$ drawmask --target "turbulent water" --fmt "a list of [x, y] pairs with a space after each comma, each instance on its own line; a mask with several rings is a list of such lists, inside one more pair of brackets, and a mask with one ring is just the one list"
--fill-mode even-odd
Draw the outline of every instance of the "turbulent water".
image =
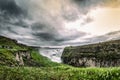
[[52, 61], [60, 63], [61, 61], [61, 56], [64, 49], [62, 48], [56, 48], [58, 49], [52, 48], [40, 48], [39, 50], [40, 54], [47, 57]]

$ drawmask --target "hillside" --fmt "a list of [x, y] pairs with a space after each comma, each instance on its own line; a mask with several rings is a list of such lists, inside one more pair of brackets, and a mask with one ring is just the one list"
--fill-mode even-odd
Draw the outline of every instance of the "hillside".
[[114, 41], [100, 42], [102, 43], [92, 44], [82, 46], [72, 47], [66, 47], [63, 52], [62, 57], [63, 63], [78, 67], [109, 67], [120, 66], [120, 40], [112, 40]]
[[48, 66], [59, 65], [56, 63], [52, 62], [47, 58], [40, 55], [37, 48], [36, 48], [22, 44], [16, 42], [18, 41], [12, 39], [1, 36], [0, 37], [0, 65], [9, 66], [28, 66], [41, 67]]

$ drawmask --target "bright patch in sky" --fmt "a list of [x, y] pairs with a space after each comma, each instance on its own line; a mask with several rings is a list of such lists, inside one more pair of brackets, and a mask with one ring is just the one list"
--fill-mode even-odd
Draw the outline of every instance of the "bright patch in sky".
[[91, 10], [86, 16], [88, 16], [94, 20], [89, 23], [87, 23], [84, 25], [80, 24], [84, 21], [81, 21], [85, 19], [82, 18], [78, 18], [80, 19], [73, 22], [67, 23], [64, 25], [69, 29], [77, 29], [77, 30], [89, 33], [92, 35], [101, 35], [114, 31], [120, 30], [120, 8], [113, 8], [104, 7], [100, 8], [96, 8]]
[[89, 29], [88, 30], [88, 32], [91, 27], [93, 29], [89, 32], [93, 34], [99, 35], [114, 31], [119, 30], [120, 30], [120, 8], [98, 8], [98, 9], [91, 11], [90, 14], [93, 18], [95, 20], [91, 23], [84, 26]]

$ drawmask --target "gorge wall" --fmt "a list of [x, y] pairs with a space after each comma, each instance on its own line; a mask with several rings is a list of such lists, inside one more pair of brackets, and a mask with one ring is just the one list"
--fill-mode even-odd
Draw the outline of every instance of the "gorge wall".
[[63, 52], [62, 56], [61, 56], [63, 63], [78, 67], [107, 67], [120, 66], [120, 40], [113, 40], [115, 41], [101, 42], [103, 43], [91, 44], [82, 46], [72, 47], [66, 47]]

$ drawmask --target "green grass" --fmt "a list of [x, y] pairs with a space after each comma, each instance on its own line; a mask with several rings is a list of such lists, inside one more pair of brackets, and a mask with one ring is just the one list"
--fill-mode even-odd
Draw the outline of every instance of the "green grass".
[[11, 50], [1, 49], [0, 50], [0, 65], [5, 65], [10, 66], [17, 65], [15, 60], [15, 56], [13, 54]]
[[64, 66], [57, 66], [55, 67], [43, 67], [39, 68], [29, 67], [13, 67], [15, 68], [11, 67], [12, 68], [8, 67], [0, 67], [0, 80], [120, 80], [120, 68], [77, 68], [66, 66], [68, 67]]

